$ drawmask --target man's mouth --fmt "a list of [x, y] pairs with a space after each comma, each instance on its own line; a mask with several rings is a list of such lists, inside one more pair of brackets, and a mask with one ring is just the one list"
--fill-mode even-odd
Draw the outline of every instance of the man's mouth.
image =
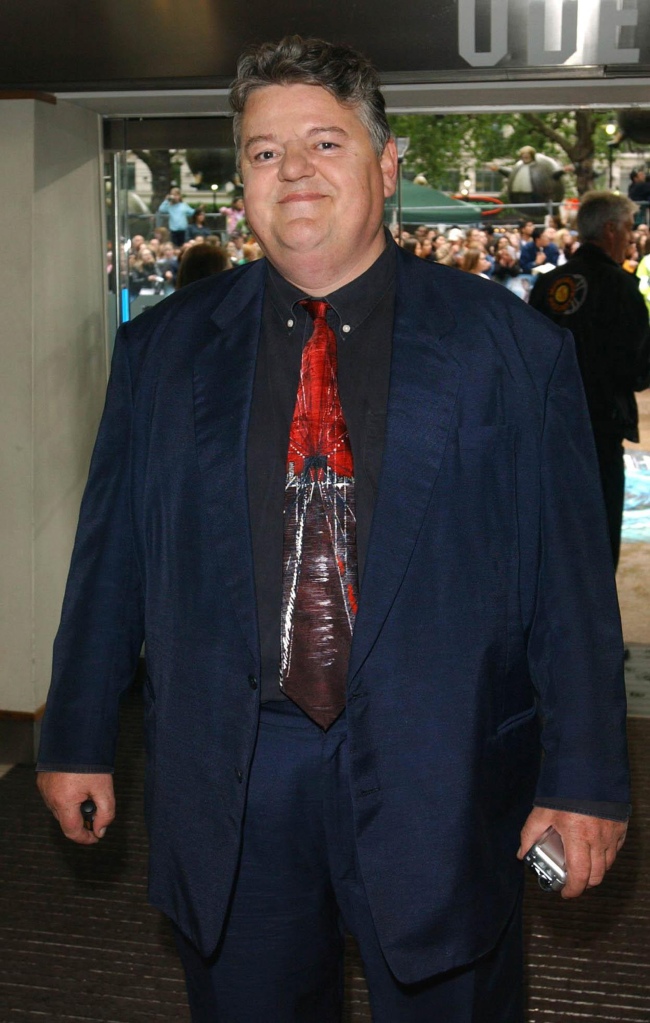
[[323, 198], [322, 193], [301, 191], [287, 194], [279, 202], [279, 204], [286, 204], [304, 202], [312, 202], [317, 201]]

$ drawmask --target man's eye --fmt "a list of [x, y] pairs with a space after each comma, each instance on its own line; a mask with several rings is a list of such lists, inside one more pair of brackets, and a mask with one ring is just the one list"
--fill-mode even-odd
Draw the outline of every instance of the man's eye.
[[255, 154], [254, 159], [257, 162], [265, 162], [271, 159], [275, 156], [275, 152], [270, 150], [266, 150], [259, 153]]
[[336, 144], [330, 141], [323, 141], [319, 143], [317, 148], [327, 151], [328, 150], [332, 150], [338, 148]]

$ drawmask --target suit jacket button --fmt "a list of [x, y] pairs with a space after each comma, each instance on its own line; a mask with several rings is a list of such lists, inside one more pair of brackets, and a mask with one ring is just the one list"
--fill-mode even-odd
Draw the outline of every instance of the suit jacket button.
[[236, 768], [235, 771], [236, 777], [238, 782], [241, 783], [243, 779], [243, 772], [238, 768]]
[[258, 686], [258, 682], [256, 676], [251, 673], [248, 677], [248, 681], [251, 689], [256, 690]]

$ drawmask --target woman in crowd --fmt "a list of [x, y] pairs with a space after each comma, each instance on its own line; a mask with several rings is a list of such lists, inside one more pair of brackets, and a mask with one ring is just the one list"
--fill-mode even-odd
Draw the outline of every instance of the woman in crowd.
[[237, 197], [234, 201], [231, 207], [221, 207], [220, 212], [226, 216], [226, 231], [230, 237], [239, 227], [240, 231], [245, 221], [245, 212], [244, 201], [242, 197]]
[[507, 236], [503, 235], [496, 242], [494, 254], [494, 262], [491, 274], [491, 279], [499, 283], [504, 284], [511, 278], [521, 275], [521, 268], [517, 257], [517, 253]]
[[190, 221], [188, 229], [188, 235], [190, 240], [205, 240], [211, 233], [210, 229], [205, 224], [206, 214], [204, 209], [200, 208], [195, 211]]
[[197, 243], [185, 247], [180, 263], [176, 280], [176, 288], [179, 289], [198, 280], [229, 269], [230, 264], [226, 252], [222, 249], [206, 243]]
[[147, 289], [154, 293], [161, 293], [163, 286], [163, 279], [157, 269], [154, 256], [150, 248], [145, 245], [141, 245], [137, 253], [129, 258], [129, 293], [132, 299], [137, 297], [143, 289]]
[[164, 280], [164, 290], [165, 294], [169, 294], [174, 290], [179, 263], [174, 246], [171, 242], [167, 242], [161, 245], [159, 257], [156, 261], [156, 269], [158, 273]]
[[439, 236], [438, 240], [442, 237], [443, 241], [435, 245], [433, 256], [434, 261], [440, 264], [451, 267], [457, 267], [458, 264], [451, 244], [445, 242], [443, 236]]
[[632, 240], [627, 247], [624, 260], [621, 267], [627, 272], [631, 274], [635, 274], [637, 270], [640, 261], [638, 248], [636, 240]]
[[488, 274], [491, 265], [486, 253], [480, 248], [472, 247], [465, 249], [460, 264], [460, 269], [473, 274], [489, 279]]

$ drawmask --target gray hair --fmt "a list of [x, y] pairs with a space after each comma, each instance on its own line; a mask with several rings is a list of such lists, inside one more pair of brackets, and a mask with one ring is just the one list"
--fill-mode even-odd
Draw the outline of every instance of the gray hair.
[[582, 199], [577, 216], [577, 225], [580, 238], [582, 242], [598, 242], [602, 240], [606, 224], [611, 223], [622, 225], [637, 212], [638, 208], [636, 204], [626, 196], [609, 191], [590, 191]]
[[265, 43], [251, 48], [242, 54], [237, 65], [237, 76], [231, 85], [230, 104], [234, 112], [233, 129], [234, 139], [239, 161], [242, 118], [247, 100], [253, 91], [271, 85], [305, 84], [319, 86], [327, 90], [343, 105], [356, 108], [359, 117], [368, 131], [374, 151], [380, 157], [392, 134], [385, 112], [385, 102], [380, 89], [379, 75], [368, 59], [350, 47], [332, 44], [323, 40], [292, 35], [284, 38], [278, 43]]

